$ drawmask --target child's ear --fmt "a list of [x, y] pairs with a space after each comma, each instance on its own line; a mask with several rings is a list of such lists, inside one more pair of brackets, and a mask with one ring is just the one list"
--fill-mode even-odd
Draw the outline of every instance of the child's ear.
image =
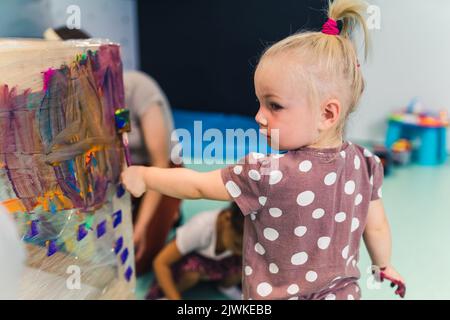
[[321, 114], [320, 129], [325, 130], [326, 130], [332, 127], [339, 121], [342, 110], [341, 104], [339, 100], [335, 99], [330, 99], [325, 102], [322, 106], [321, 110]]

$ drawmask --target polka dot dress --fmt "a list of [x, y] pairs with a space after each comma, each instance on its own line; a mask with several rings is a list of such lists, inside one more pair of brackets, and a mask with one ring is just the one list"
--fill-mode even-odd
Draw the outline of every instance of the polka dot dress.
[[360, 298], [360, 291], [356, 280], [361, 276], [358, 268], [359, 248], [366, 221], [369, 203], [382, 197], [383, 167], [372, 153], [360, 146], [346, 142], [340, 148], [330, 149], [320, 149], [304, 148], [288, 152], [282, 156], [251, 154], [239, 162], [239, 165], [228, 167], [222, 170], [222, 178], [227, 189], [245, 215], [245, 235], [243, 253], [243, 289], [244, 299], [325, 299], [329, 300], [342, 299], [356, 300]]

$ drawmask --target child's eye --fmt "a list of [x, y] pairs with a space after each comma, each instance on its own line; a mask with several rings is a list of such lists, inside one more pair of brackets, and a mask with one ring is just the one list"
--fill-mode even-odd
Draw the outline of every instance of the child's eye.
[[279, 111], [279, 110], [283, 109], [283, 107], [275, 103], [270, 103], [269, 105], [271, 109], [275, 111]]

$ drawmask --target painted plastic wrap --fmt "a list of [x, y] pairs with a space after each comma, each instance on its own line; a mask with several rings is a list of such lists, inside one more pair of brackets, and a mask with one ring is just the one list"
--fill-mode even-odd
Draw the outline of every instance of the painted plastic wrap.
[[28, 252], [27, 265], [20, 290], [22, 299], [118, 299], [134, 298], [135, 283], [130, 200], [130, 196], [120, 186], [120, 174], [125, 164], [124, 149], [116, 129], [114, 117], [115, 111], [124, 107], [124, 95], [122, 65], [119, 45], [100, 40], [60, 42], [0, 40], [0, 201], [14, 217]]

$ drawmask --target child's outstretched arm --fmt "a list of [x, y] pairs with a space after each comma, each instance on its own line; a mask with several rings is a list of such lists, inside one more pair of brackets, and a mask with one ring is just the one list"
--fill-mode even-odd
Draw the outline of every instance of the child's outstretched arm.
[[124, 171], [121, 176], [123, 184], [132, 195], [139, 198], [147, 190], [154, 190], [162, 194], [181, 199], [207, 199], [225, 201], [230, 201], [231, 197], [227, 191], [221, 177], [221, 171], [219, 170], [203, 173], [183, 168], [165, 169], [153, 167], [131, 166]]
[[390, 228], [385, 212], [382, 200], [378, 199], [370, 202], [367, 223], [364, 232], [364, 240], [373, 264], [381, 269], [381, 279], [386, 278], [399, 287], [396, 292], [398, 294], [403, 297], [404, 295], [404, 284], [405, 282], [401, 275], [395, 270], [391, 264], [391, 256], [392, 244]]

